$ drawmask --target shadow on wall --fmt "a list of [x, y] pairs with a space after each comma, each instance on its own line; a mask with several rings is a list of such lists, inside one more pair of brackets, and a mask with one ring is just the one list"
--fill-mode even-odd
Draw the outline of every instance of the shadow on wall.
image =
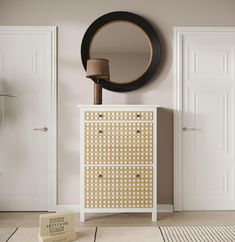
[[71, 80], [61, 79], [60, 85], [58, 91], [58, 145], [58, 166], [57, 170], [58, 188], [58, 204], [78, 204], [79, 202], [80, 186], [78, 185], [80, 182], [79, 178], [80, 170], [79, 159], [80, 155], [79, 142], [79, 123], [80, 121], [79, 110], [77, 106], [79, 94], [79, 88], [75, 88], [71, 89], [66, 83], [70, 82], [71, 83], [73, 82], [72, 86], [74, 87], [78, 86], [77, 81], [73, 79]]
[[135, 104], [135, 106], [138, 102], [138, 104], [142, 104], [143, 102], [143, 98], [141, 94], [142, 93], [138, 93], [138, 95], [136, 95], [136, 92], [130, 92], [125, 96], [126, 100], [125, 103], [126, 105], [130, 105]]
[[161, 30], [160, 26], [157, 26], [156, 23], [155, 23], [148, 18], [148, 16], [142, 15], [153, 27], [157, 33], [158, 37], [160, 40], [160, 46], [161, 50], [160, 54], [161, 56], [160, 63], [155, 73], [149, 82], [147, 82], [144, 86], [142, 90], [142, 93], [144, 88], [145, 93], [146, 92], [155, 88], [165, 81], [165, 77], [163, 77], [164, 73], [170, 73], [172, 66], [172, 62], [167, 61], [166, 57], [171, 60], [172, 60], [172, 46], [166, 46], [167, 40]]
[[173, 110], [164, 108], [158, 108], [158, 118], [157, 123], [158, 127], [157, 142], [157, 153], [158, 163], [157, 170], [158, 168], [157, 177], [158, 204], [173, 204]]
[[[157, 138], [157, 158], [158, 162], [157, 169], [157, 190], [158, 204], [173, 204], [173, 110], [165, 108], [158, 108], [158, 116], [157, 125], [158, 129]], [[126, 95], [126, 104], [131, 104], [142, 103], [143, 99], [142, 95], [136, 95]]]

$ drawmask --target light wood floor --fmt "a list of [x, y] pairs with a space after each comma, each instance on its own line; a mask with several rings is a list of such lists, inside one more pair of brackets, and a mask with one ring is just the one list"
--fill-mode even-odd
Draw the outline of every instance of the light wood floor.
[[[102, 214], [90, 215], [90, 214], [86, 216], [87, 220], [84, 224], [79, 222], [79, 214], [76, 214], [76, 226], [94, 227], [99, 226], [109, 226], [114, 227], [118, 226], [122, 227], [133, 226], [173, 225], [235, 225], [235, 211], [220, 211], [206, 212], [185, 212], [163, 213], [158, 214], [158, 219], [157, 223], [151, 223], [151, 214], [108, 214], [100, 215]], [[39, 215], [43, 212], [0, 212], [0, 227], [38, 227], [39, 221]]]

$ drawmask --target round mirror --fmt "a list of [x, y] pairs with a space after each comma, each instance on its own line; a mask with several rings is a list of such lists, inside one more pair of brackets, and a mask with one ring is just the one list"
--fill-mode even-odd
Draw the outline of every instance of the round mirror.
[[111, 82], [118, 83], [125, 83], [132, 82], [136, 80], [146, 72], [150, 63], [151, 59], [151, 45], [150, 41], [148, 37], [142, 29], [138, 26], [126, 21], [116, 21], [110, 23], [103, 27], [97, 32], [93, 38], [90, 46], [90, 50], [89, 54], [90, 58], [103, 58], [109, 60], [110, 70]]
[[160, 42], [156, 32], [150, 24], [143, 18], [135, 14], [127, 12], [120, 11], [118, 12], [113, 12], [102, 16], [93, 22], [87, 30], [82, 40], [81, 55], [84, 68], [86, 69], [87, 60], [93, 58], [101, 58], [109, 60], [110, 70], [110, 80], [100, 80], [102, 87], [112, 91], [121, 92], [125, 92], [134, 90], [142, 86], [150, 80], [156, 71], [160, 63]]

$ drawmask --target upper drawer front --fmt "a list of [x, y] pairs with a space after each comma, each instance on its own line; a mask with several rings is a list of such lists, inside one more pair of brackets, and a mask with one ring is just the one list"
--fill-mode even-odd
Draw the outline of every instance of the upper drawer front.
[[149, 164], [153, 163], [153, 122], [126, 122], [128, 123], [116, 122], [113, 123], [109, 122], [85, 122], [85, 163], [88, 164]]
[[153, 167], [123, 166], [104, 166], [106, 167], [98, 166], [94, 167], [85, 167], [85, 207], [88, 208], [152, 208], [153, 186]]
[[99, 120], [108, 121], [122, 121], [142, 120], [149, 121], [153, 120], [153, 112], [151, 111], [85, 111], [85, 120], [88, 121], [95, 121]]

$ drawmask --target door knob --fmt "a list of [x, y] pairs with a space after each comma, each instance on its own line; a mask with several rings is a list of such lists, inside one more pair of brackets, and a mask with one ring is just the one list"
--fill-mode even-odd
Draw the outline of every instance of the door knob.
[[34, 131], [40, 131], [47, 132], [48, 130], [48, 128], [46, 127], [42, 128], [34, 128]]
[[196, 128], [191, 128], [183, 127], [182, 130], [185, 131], [196, 131]]

